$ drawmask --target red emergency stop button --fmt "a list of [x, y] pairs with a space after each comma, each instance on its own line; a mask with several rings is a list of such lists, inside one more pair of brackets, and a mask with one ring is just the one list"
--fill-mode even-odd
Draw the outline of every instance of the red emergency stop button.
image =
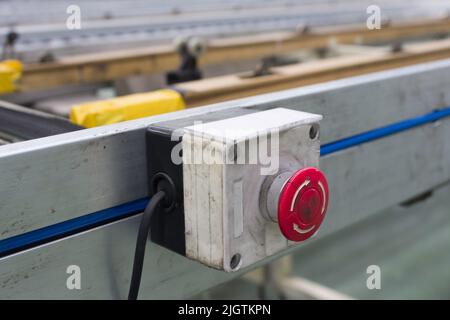
[[328, 192], [328, 183], [323, 173], [318, 168], [308, 167], [295, 172], [288, 180], [283, 187], [279, 197], [278, 208], [278, 222], [281, 232], [288, 240], [295, 241], [303, 241], [311, 237], [318, 229], [323, 221], [327, 210], [329, 197]]

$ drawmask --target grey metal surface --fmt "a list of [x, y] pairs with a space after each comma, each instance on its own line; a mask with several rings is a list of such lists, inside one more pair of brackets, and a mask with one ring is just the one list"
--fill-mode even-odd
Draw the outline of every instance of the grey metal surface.
[[[410, 117], [450, 104], [448, 92], [450, 60], [432, 63], [287, 91], [161, 116], [25, 142], [0, 147], [0, 165], [2, 176], [0, 195], [2, 238], [140, 197], [146, 194], [144, 147], [144, 128], [151, 122], [221, 109], [248, 106], [268, 107], [283, 106], [324, 114], [325, 118], [321, 124], [322, 141], [328, 141]], [[447, 142], [450, 132], [450, 121], [443, 121], [424, 126], [325, 157], [321, 161], [321, 167], [328, 177], [331, 195], [329, 212], [317, 239], [362, 220], [380, 211], [448, 181], [450, 177], [450, 146]], [[138, 217], [134, 217], [7, 257], [0, 260], [0, 298], [124, 298], [128, 288]], [[209, 269], [152, 244], [147, 252], [142, 287], [142, 298], [173, 298], [190, 296], [236, 276]], [[72, 264], [80, 265], [82, 272], [82, 290], [68, 290], [66, 286], [66, 267]]]
[[[0, 146], [0, 167], [2, 179], [0, 185], [0, 240], [6, 238], [147, 196], [146, 164], [144, 136], [145, 128], [151, 123], [205, 113], [212, 115], [217, 111], [239, 107], [254, 107], [258, 109], [284, 107], [325, 115], [321, 125], [321, 142], [325, 143], [418, 115], [450, 104], [450, 79], [448, 75], [450, 68], [450, 60], [437, 62], [363, 76], [250, 98], [112, 125], [7, 145]], [[341, 170], [346, 171], [347, 165], [343, 162]]]
[[[450, 197], [450, 184], [436, 190], [432, 196], [424, 201], [406, 207], [398, 206], [374, 216], [341, 232], [311, 244], [300, 251], [296, 258], [297, 274], [321, 283], [360, 299], [450, 299]], [[379, 265], [381, 272], [381, 290], [368, 290], [366, 286], [367, 270], [368, 265]], [[322, 253], [318, 257], [317, 252]]]
[[[261, 210], [259, 201], [261, 186], [271, 175], [286, 171], [294, 172], [299, 168], [319, 166], [320, 142], [316, 137], [310, 139], [310, 130], [312, 125], [318, 126], [318, 122], [322, 117], [318, 115], [277, 108], [271, 110], [186, 128], [186, 133], [183, 137], [183, 174], [186, 256], [204, 263], [215, 268], [231, 272], [246, 267], [298, 243], [288, 241], [280, 232], [277, 224], [265, 217]], [[269, 153], [263, 155], [253, 154], [254, 150], [267, 150], [271, 144], [271, 162], [263, 160]], [[203, 150], [209, 150], [203, 154], [203, 163], [193, 161], [192, 155], [202, 154]], [[239, 257], [237, 265], [232, 263], [234, 257]], [[237, 158], [234, 162], [233, 152]]]
[[[78, 0], [76, 3], [86, 10], [84, 14], [85, 18], [89, 20], [104, 19], [110, 19], [128, 17], [137, 17], [145, 15], [178, 14], [183, 14], [195, 12], [240, 9], [250, 9], [281, 6], [290, 2], [283, 0], [233, 0], [225, 2], [221, 0], [192, 0], [188, 2], [179, 0], [152, 1], [150, 6], [148, 0]], [[38, 14], [33, 6], [34, 0], [2, 0], [0, 4], [0, 17], [2, 18], [1, 25], [8, 25], [12, 23], [21, 24], [59, 22], [61, 12], [65, 12], [66, 8], [74, 2], [67, 0], [60, 0], [56, 2], [52, 0], [41, 0], [40, 5], [48, 10]], [[290, 5], [300, 4], [310, 4], [318, 0], [298, 0]], [[322, 3], [331, 3], [336, 2], [336, 0], [321, 0]]]
[[11, 137], [18, 140], [26, 140], [44, 137], [62, 133], [75, 131], [83, 129], [83, 127], [73, 124], [66, 119], [38, 111], [16, 105], [0, 100], [0, 137], [4, 136]]

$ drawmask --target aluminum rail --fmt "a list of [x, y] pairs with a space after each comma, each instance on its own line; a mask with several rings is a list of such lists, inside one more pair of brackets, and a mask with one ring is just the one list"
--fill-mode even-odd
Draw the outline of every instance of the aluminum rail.
[[[235, 0], [231, 1], [213, 0], [192, 0], [188, 2], [180, 0], [153, 1], [150, 6], [147, 0], [80, 0], [76, 3], [84, 9], [83, 16], [89, 20], [96, 20], [111, 19], [127, 17], [137, 17], [145, 15], [182, 14], [197, 12], [212, 11], [242, 10], [251, 9], [280, 7], [281, 6], [309, 5], [315, 3], [328, 4], [337, 2], [334, 0], [298, 0], [295, 2], [291, 2], [283, 0], [272, 0], [268, 1], [260, 0]], [[40, 0], [40, 7], [47, 9], [37, 14], [35, 8], [28, 1], [6, 0], [0, 1], [0, 25], [21, 24], [30, 24], [57, 22], [61, 21], [61, 12], [65, 12], [66, 8], [74, 3], [73, 1], [65, 0], [61, 0], [56, 3], [50, 0]], [[352, 0], [355, 2], [360, 0]]]
[[[172, 119], [181, 119], [197, 114], [242, 107], [264, 109], [280, 106], [324, 114], [321, 141], [325, 144], [369, 130], [423, 115], [450, 104], [449, 85], [450, 60], [436, 62], [362, 76], [200, 108], [103, 127], [17, 143], [0, 147], [0, 169], [2, 177], [0, 185], [0, 234], [3, 239], [144, 197], [147, 191], [144, 130], [151, 123]], [[447, 139], [450, 134], [450, 121], [445, 119], [325, 156], [320, 163], [328, 177], [331, 191], [330, 212], [318, 237], [323, 237], [450, 180], [450, 151]], [[79, 233], [0, 259], [0, 298], [125, 298], [128, 287], [132, 256], [139, 215]], [[141, 298], [165, 298], [186, 297], [238, 276], [213, 270], [179, 256], [155, 245], [150, 245], [145, 265]], [[82, 290], [68, 290], [66, 268], [73, 264], [80, 266], [82, 273]]]
[[[66, 237], [70, 235], [82, 232], [114, 221], [132, 216], [144, 211], [148, 204], [150, 199], [147, 197], [95, 212], [59, 223], [5, 239], [0, 241], [0, 257], [5, 256], [52, 241], [55, 239]], [[322, 157], [351, 148], [361, 146], [367, 143], [432, 123], [450, 118], [450, 106], [449, 106], [421, 116], [391, 124], [380, 128], [375, 129], [333, 142], [321, 145], [320, 154]]]
[[[7, 239], [13, 236], [139, 199], [147, 196], [147, 187], [144, 131], [149, 124], [170, 119], [184, 119], [189, 116], [206, 113], [211, 115], [220, 110], [232, 113], [234, 108], [254, 108], [262, 110], [277, 107], [284, 107], [323, 114], [321, 142], [325, 144], [390, 124], [422, 116], [450, 104], [449, 85], [450, 59], [351, 78], [174, 113], [8, 145], [0, 147], [0, 165], [2, 177], [0, 185], [0, 239]], [[329, 179], [331, 193], [329, 214], [318, 237], [323, 237], [364, 219], [380, 211], [450, 181], [450, 150], [447, 141], [450, 134], [450, 120], [444, 119], [324, 156], [320, 164]], [[128, 287], [138, 215], [38, 246], [0, 259], [0, 298], [125, 298]], [[165, 298], [186, 297], [238, 276], [209, 269], [152, 244], [147, 253], [141, 292], [143, 298]], [[68, 290], [66, 268], [73, 263], [81, 267], [82, 277], [82, 290]]]

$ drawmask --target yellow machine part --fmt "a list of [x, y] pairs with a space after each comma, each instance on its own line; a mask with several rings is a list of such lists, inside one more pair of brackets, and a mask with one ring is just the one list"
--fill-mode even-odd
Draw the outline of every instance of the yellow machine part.
[[72, 107], [70, 115], [71, 122], [86, 127], [93, 127], [111, 124], [134, 119], [160, 114], [181, 110], [185, 108], [185, 103], [181, 94], [173, 90], [167, 89], [163, 89], [151, 92], [135, 94], [106, 100], [87, 103], [76, 105]]
[[20, 78], [22, 71], [22, 63], [17, 60], [5, 60], [0, 62], [0, 94], [12, 92], [16, 90], [15, 82]]

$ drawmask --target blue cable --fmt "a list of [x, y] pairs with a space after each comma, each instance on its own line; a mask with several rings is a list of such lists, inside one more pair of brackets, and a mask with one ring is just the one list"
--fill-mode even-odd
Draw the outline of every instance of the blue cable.
[[[147, 197], [102, 210], [39, 229], [5, 239], [0, 241], [0, 256], [4, 256], [31, 247], [86, 230], [137, 214], [143, 212], [149, 201]], [[423, 115], [359, 134], [330, 143], [321, 146], [321, 156], [325, 156], [340, 151], [404, 131], [429, 123], [445, 118], [450, 116], [450, 106], [442, 109]]]

